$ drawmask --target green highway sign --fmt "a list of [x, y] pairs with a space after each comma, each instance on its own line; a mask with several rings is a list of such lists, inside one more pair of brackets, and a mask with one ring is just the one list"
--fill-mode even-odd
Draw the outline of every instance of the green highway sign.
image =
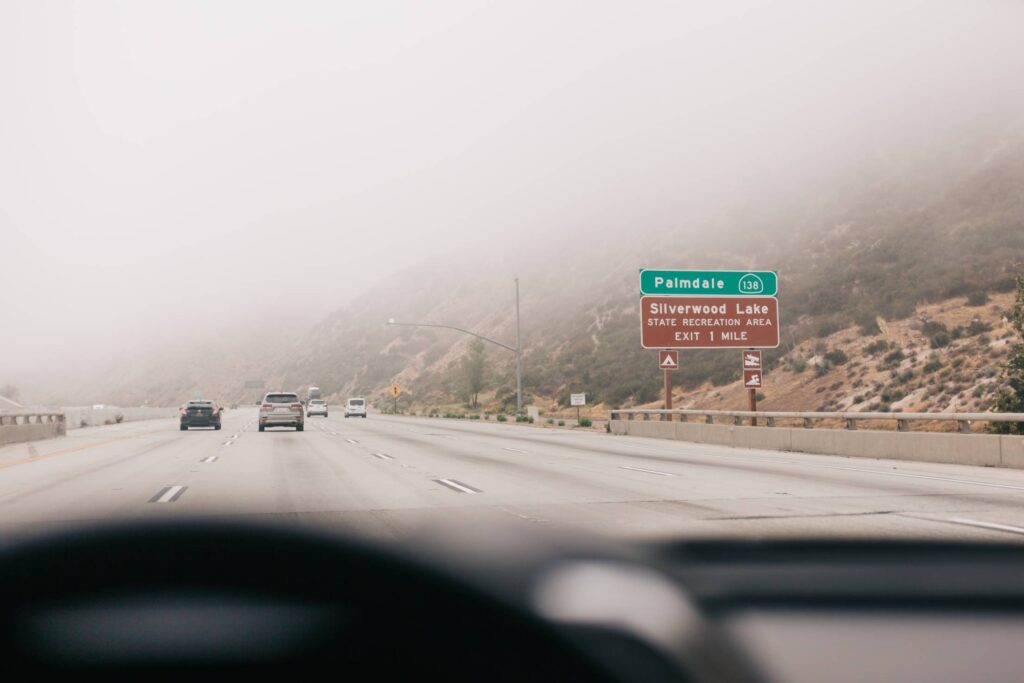
[[778, 292], [778, 280], [777, 273], [773, 271], [691, 271], [640, 269], [640, 289], [642, 295], [703, 296], [776, 296]]

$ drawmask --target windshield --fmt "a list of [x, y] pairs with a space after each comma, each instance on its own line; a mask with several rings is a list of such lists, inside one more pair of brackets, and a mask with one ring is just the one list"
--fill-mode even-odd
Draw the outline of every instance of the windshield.
[[421, 3], [48, 3], [14, 0], [0, 6], [0, 531], [29, 533], [88, 520], [231, 518], [309, 525], [394, 541], [420, 538], [423, 527], [470, 520], [622, 539], [1013, 539], [1024, 524], [1024, 3], [995, 1], [930, 3], [912, 1]]

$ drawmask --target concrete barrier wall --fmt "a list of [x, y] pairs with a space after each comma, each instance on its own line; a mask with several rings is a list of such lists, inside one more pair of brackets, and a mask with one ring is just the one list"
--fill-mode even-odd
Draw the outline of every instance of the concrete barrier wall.
[[940, 432], [906, 432], [862, 430], [811, 429], [784, 427], [758, 427], [695, 423], [634, 420], [613, 420], [610, 427], [613, 434], [671, 439], [735, 447], [861, 457], [1024, 469], [1024, 436], [1005, 436], [990, 434], [967, 434]]
[[1016, 436], [1000, 436], [1000, 450], [1001, 466], [1019, 469], [1024, 469], [1024, 437]]
[[0, 446], [16, 443], [26, 442], [57, 437], [65, 435], [65, 422], [53, 418], [39, 423], [37, 415], [26, 418], [20, 415], [16, 420], [11, 416], [4, 416], [3, 422], [0, 426]]
[[106, 424], [108, 420], [114, 422], [117, 415], [120, 414], [124, 416], [123, 422], [177, 417], [179, 413], [179, 407], [143, 407], [127, 408], [107, 407], [95, 410], [90, 407], [67, 407], [60, 410], [66, 414], [67, 429], [75, 429], [81, 427], [83, 420], [88, 427]]

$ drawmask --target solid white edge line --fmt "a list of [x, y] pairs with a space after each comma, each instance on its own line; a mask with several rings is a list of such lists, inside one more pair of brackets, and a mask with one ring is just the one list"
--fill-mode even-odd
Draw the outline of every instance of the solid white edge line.
[[835, 469], [898, 477], [916, 478], [962, 484], [1024, 491], [1024, 487], [1018, 486], [952, 478], [933, 475], [929, 475], [886, 471], [835, 465], [829, 465], [821, 464], [817, 466], [824, 468]]
[[964, 518], [947, 518], [946, 521], [957, 524], [988, 529], [995, 530], [1024, 535], [1024, 527], [1015, 526], [981, 521]]
[[185, 487], [181, 485], [176, 485], [171, 487], [155, 502], [160, 503], [165, 503], [170, 502], [171, 497], [172, 498], [180, 491]]
[[527, 452], [522, 450], [506, 447], [502, 447], [502, 450], [508, 451], [510, 452], [521, 453], [525, 454]]

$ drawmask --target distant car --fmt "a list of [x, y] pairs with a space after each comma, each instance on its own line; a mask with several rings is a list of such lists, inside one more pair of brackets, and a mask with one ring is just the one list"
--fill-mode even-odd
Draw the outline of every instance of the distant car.
[[344, 411], [344, 417], [359, 417], [366, 418], [367, 415], [365, 401], [363, 398], [349, 398]]
[[328, 418], [328, 407], [326, 401], [321, 399], [313, 399], [308, 402], [306, 416], [321, 415]]
[[221, 430], [221, 409], [214, 401], [202, 400], [190, 400], [180, 410], [180, 430], [185, 431], [192, 427], [207, 427], [212, 426], [216, 430]]
[[267, 426], [292, 426], [298, 431], [304, 431], [304, 407], [297, 394], [288, 392], [272, 392], [265, 395], [260, 405], [258, 431], [263, 432]]

